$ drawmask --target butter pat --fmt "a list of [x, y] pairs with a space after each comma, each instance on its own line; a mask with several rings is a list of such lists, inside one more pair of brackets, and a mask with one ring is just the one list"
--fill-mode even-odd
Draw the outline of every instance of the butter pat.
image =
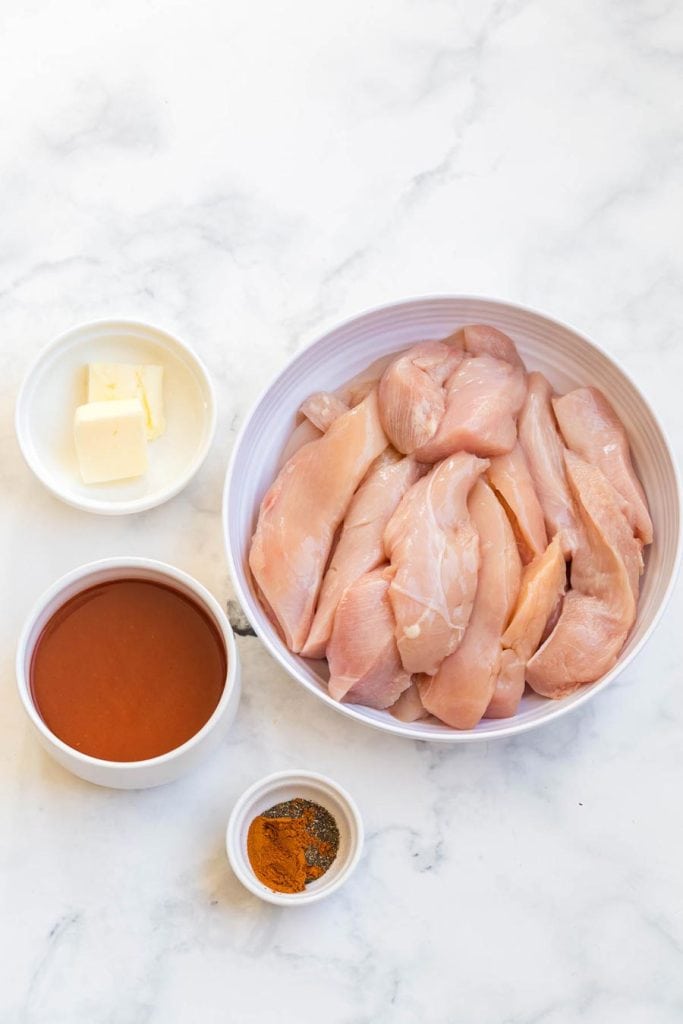
[[115, 363], [91, 363], [88, 367], [88, 384], [87, 399], [89, 403], [137, 398], [142, 406], [145, 418], [146, 437], [150, 440], [158, 437], [165, 431], [165, 423], [163, 397], [163, 366], [150, 364], [142, 365]]
[[82, 479], [87, 484], [113, 481], [142, 475], [147, 469], [147, 448], [144, 411], [138, 399], [123, 400], [97, 401], [80, 406], [76, 409], [74, 421], [74, 439]]

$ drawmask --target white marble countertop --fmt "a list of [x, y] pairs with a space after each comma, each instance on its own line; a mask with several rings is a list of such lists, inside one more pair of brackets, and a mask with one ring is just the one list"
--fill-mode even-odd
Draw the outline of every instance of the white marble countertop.
[[[404, 742], [364, 729], [320, 705], [279, 670], [252, 636], [240, 639], [245, 694], [230, 740], [207, 764], [178, 784], [146, 792], [109, 792], [78, 781], [52, 763], [37, 744], [15, 694], [13, 654], [20, 623], [39, 592], [63, 571], [98, 556], [132, 553], [170, 560], [200, 578], [224, 602], [230, 597], [219, 518], [222, 481], [235, 429], [258, 391], [296, 349], [335, 321], [371, 305], [419, 293], [472, 292], [526, 302], [579, 326], [621, 359], [655, 403], [681, 454], [683, 431], [681, 88], [683, 7], [664, 0], [575, 4], [562, 0], [348, 0], [344, 4], [162, 0], [7, 0], [2, 6], [2, 243], [0, 255], [0, 404], [2, 561], [0, 768], [0, 1020], [5, 1024], [247, 1024], [251, 1022], [572, 1024], [679, 1024], [683, 1017], [683, 804], [681, 589], [649, 646], [614, 687], [560, 722], [510, 741], [452, 748]], [[209, 459], [191, 486], [169, 504], [137, 517], [109, 520], [71, 510], [51, 497], [23, 466], [12, 430], [13, 402], [24, 368], [41, 345], [76, 322], [109, 315], [137, 317], [167, 326], [198, 348], [213, 374], [220, 400], [219, 429]], [[365, 858], [351, 882], [334, 899], [294, 913], [264, 906], [239, 887], [224, 858], [224, 826], [236, 795], [259, 775], [289, 765], [329, 772], [356, 795], [368, 830]]]

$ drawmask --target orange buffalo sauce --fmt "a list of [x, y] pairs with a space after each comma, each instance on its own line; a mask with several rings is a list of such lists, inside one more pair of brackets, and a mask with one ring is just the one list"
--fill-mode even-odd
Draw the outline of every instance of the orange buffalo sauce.
[[224, 641], [211, 618], [195, 601], [165, 584], [145, 580], [123, 579], [104, 582], [74, 596], [55, 612], [41, 633], [33, 653], [30, 672], [31, 693], [38, 712], [52, 732], [71, 747], [83, 753], [113, 761], [136, 761], [160, 755], [181, 745], [201, 729], [216, 708], [225, 686], [227, 659]]

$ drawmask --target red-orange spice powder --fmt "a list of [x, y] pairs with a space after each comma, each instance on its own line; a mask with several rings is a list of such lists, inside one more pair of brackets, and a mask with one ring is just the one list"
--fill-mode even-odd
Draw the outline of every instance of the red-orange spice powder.
[[275, 805], [251, 821], [247, 838], [247, 852], [253, 870], [261, 882], [273, 890], [286, 893], [302, 892], [307, 884], [325, 873], [336, 856], [339, 843], [339, 832], [333, 817], [328, 811], [311, 801], [297, 798]]

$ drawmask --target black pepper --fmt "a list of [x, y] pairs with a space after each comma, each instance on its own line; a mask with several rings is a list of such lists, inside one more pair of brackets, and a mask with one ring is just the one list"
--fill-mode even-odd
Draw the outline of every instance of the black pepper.
[[307, 815], [307, 831], [317, 842], [306, 846], [305, 857], [307, 866], [317, 869], [314, 877], [318, 877], [327, 871], [337, 856], [340, 838], [338, 826], [333, 816], [327, 809], [312, 801], [302, 798], [296, 798], [276, 804], [262, 813], [262, 817], [295, 819]]

